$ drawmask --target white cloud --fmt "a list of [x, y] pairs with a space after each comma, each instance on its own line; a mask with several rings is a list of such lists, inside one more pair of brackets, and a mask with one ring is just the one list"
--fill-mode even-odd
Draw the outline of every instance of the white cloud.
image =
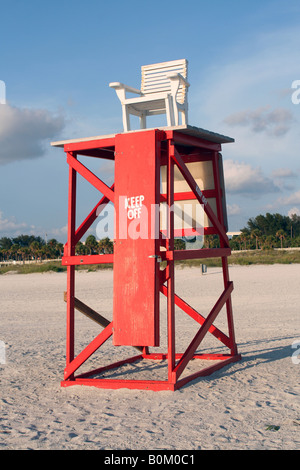
[[246, 195], [251, 195], [251, 197], [257, 197], [262, 194], [277, 192], [278, 188], [271, 179], [265, 176], [264, 175], [259, 167], [255, 168], [250, 165], [243, 162], [238, 162], [230, 159], [224, 161], [224, 171], [226, 191], [229, 193], [238, 193]]
[[227, 204], [227, 212], [228, 216], [238, 215], [241, 214], [241, 207], [236, 204]]
[[31, 235], [40, 236], [49, 240], [51, 238], [55, 238], [66, 241], [67, 237], [68, 226], [66, 225], [59, 228], [52, 228], [38, 227], [34, 225], [30, 225], [24, 222], [18, 222], [14, 216], [6, 217], [2, 211], [0, 211], [0, 238], [5, 236], [9, 237], [13, 237], [17, 236], [21, 234], [27, 234]]
[[27, 224], [23, 222], [22, 223], [18, 223], [15, 218], [16, 217], [12, 217], [6, 218], [4, 215], [2, 211], [0, 211], [0, 234], [5, 234], [2, 236], [9, 236], [6, 234], [11, 233], [15, 233], [23, 229], [29, 228]]
[[64, 118], [60, 115], [55, 115], [44, 109], [22, 109], [5, 104], [0, 105], [0, 164], [6, 164], [13, 161], [36, 158], [42, 156], [45, 152], [46, 146], [50, 140], [59, 134], [65, 125]]
[[288, 215], [291, 219], [292, 215], [296, 214], [294, 215], [300, 216], [300, 209], [295, 207], [291, 208], [288, 212]]
[[67, 225], [64, 226], [60, 228], [56, 228], [50, 229], [47, 231], [48, 238], [52, 236], [52, 237], [56, 238], [58, 237], [62, 237], [66, 238], [67, 237], [68, 227]]
[[278, 199], [278, 203], [284, 205], [300, 205], [300, 190], [299, 190], [294, 193], [286, 197], [280, 198]]
[[275, 178], [293, 178], [297, 177], [297, 174], [290, 169], [288, 168], [279, 168], [277, 169], [272, 171], [272, 176]]
[[278, 137], [285, 135], [290, 129], [294, 121], [294, 118], [292, 114], [289, 110], [282, 108], [271, 110], [269, 106], [262, 107], [252, 110], [247, 110], [236, 112], [225, 118], [224, 122], [231, 126], [240, 126], [249, 127], [253, 133], [258, 133], [264, 132], [271, 136]]

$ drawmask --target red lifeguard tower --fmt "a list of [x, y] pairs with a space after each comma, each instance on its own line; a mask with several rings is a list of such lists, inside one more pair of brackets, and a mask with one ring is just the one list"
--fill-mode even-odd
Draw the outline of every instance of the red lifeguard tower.
[[[197, 377], [208, 375], [225, 366], [240, 359], [235, 339], [231, 298], [234, 283], [230, 282], [227, 259], [231, 252], [227, 238], [225, 192], [221, 151], [222, 144], [234, 142], [231, 138], [185, 124], [180, 125], [124, 132], [119, 134], [56, 142], [51, 145], [65, 149], [69, 169], [68, 237], [62, 262], [67, 268], [67, 290], [65, 296], [67, 304], [67, 325], [66, 364], [62, 386], [84, 385], [115, 389], [120, 388], [162, 390], [175, 390]], [[179, 260], [221, 257], [224, 289], [215, 302], [206, 318], [175, 293], [175, 262]], [[113, 263], [113, 320], [109, 321], [75, 297], [75, 265]], [[114, 254], [80, 256], [75, 254], [75, 246], [110, 201], [115, 205]], [[105, 374], [108, 370], [117, 369], [126, 364], [145, 360], [162, 361], [166, 364], [166, 377], [157, 381], [151, 377], [151, 370], [148, 379], [106, 378]], [[118, 346], [130, 346], [137, 349], [139, 353], [108, 365], [101, 363], [98, 368], [80, 374], [78, 369], [110, 338], [117, 355]], [[75, 227], [76, 201], [76, 180], [77, 172], [99, 191], [99, 201], [79, 226]], [[76, 357], [74, 344], [75, 308], [99, 323], [101, 331]], [[185, 351], [176, 351], [175, 324], [175, 305], [195, 321], [199, 328]], [[109, 187], [80, 161], [81, 156], [102, 159], [115, 160], [114, 185]], [[219, 235], [220, 248], [202, 248], [183, 250], [174, 249], [174, 237], [186, 235], [204, 236], [210, 234]], [[160, 294], [167, 297], [167, 350], [163, 353], [154, 351], [160, 344]], [[224, 354], [207, 354], [199, 349], [206, 334], [212, 334], [228, 351]], [[192, 208], [187, 226], [177, 227], [175, 223], [174, 204], [181, 208], [188, 204]], [[214, 361], [209, 365], [186, 376], [187, 366], [192, 359]], [[213, 324], [222, 308], [226, 309], [228, 332], [224, 333]], [[193, 211], [200, 208], [203, 214], [202, 223], [198, 224]], [[165, 217], [163, 222], [161, 215], [162, 205], [165, 209]]]

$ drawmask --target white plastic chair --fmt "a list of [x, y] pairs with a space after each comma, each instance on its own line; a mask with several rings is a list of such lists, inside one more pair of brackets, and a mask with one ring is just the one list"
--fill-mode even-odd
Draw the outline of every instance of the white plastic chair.
[[[141, 90], [130, 87], [119, 82], [113, 82], [108, 85], [115, 89], [122, 106], [124, 132], [130, 131], [130, 114], [139, 116], [140, 120], [140, 126], [142, 129], [146, 128], [146, 117], [151, 115], [166, 114], [168, 126], [175, 126], [179, 125], [179, 112], [182, 116], [182, 124], [188, 124], [188, 113], [187, 92], [189, 85], [187, 81], [187, 71], [188, 62], [186, 59], [141, 66]], [[138, 97], [130, 98], [126, 97], [126, 92], [138, 94]]]

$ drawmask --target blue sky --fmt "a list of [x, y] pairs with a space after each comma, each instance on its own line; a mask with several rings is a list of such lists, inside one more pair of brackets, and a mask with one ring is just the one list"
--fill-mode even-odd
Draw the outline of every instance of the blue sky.
[[[300, 79], [300, 5], [299, 1], [263, 0], [160, 1], [142, 2], [136, 0], [105, 2], [100, 0], [72, 1], [0, 0], [1, 23], [0, 34], [0, 79], [6, 84], [6, 104], [0, 104], [0, 237], [31, 233], [64, 242], [66, 238], [68, 170], [63, 150], [50, 147], [51, 141], [122, 132], [121, 108], [114, 91], [107, 85], [112, 81], [119, 81], [139, 88], [140, 65], [182, 58], [189, 60], [189, 124], [234, 137], [236, 142], [222, 146], [230, 230], [234, 231], [244, 227], [248, 219], [262, 213], [300, 214], [300, 167], [299, 154], [300, 132], [300, 106], [292, 103], [292, 82]], [[98, 199], [97, 193], [84, 182], [79, 183], [78, 224]], [[97, 161], [93, 162], [95, 174], [104, 175], [108, 182], [113, 178], [108, 164]], [[160, 125], [166, 125], [163, 117]]]

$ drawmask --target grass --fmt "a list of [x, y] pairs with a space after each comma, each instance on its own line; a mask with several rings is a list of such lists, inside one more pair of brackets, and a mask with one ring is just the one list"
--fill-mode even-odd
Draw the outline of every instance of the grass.
[[[289, 264], [300, 263], [300, 251], [294, 251], [260, 250], [253, 250], [253, 252], [248, 251], [244, 253], [241, 252], [235, 253], [234, 250], [228, 260], [229, 265], [248, 265], [259, 264], [263, 265], [282, 264]], [[220, 258], [210, 258], [208, 259], [201, 259], [178, 261], [176, 265], [189, 266], [197, 266], [204, 264], [210, 267], [220, 267], [222, 264]]]
[[[240, 252], [236, 253], [234, 251], [228, 259], [229, 265], [248, 265], [259, 264], [263, 265], [282, 264], [289, 264], [300, 263], [300, 251], [282, 251], [272, 250], [260, 251], [253, 250], [253, 252], [248, 251], [244, 253]], [[4, 274], [8, 272], [14, 272], [20, 274], [52, 272], [65, 272], [67, 268], [57, 261], [46, 263], [37, 263], [22, 265], [12, 265], [0, 267], [0, 274]], [[221, 258], [210, 258], [208, 259], [198, 259], [177, 261], [175, 265], [182, 267], [196, 267], [204, 264], [210, 267], [221, 267]], [[82, 265], [74, 267], [77, 271], [81, 270], [85, 270], [89, 272], [94, 272], [101, 269], [112, 269], [113, 265], [111, 264], [105, 264], [101, 265]]]
[[55, 262], [43, 263], [24, 264], [8, 265], [0, 267], [0, 274], [4, 274], [8, 272], [12, 272], [21, 274], [38, 273], [42, 273], [51, 271], [52, 272], [62, 272], [66, 270], [66, 268], [62, 266], [60, 262], [56, 261]]
[[229, 263], [232, 264], [246, 265], [257, 264], [289, 264], [300, 263], [300, 251], [296, 251], [289, 250], [285, 251], [271, 250], [253, 250], [253, 252], [237, 253], [232, 252], [231, 256], [229, 258]]
[[[42, 263], [22, 264], [18, 265], [18, 264], [14, 265], [0, 266], [0, 275], [10, 272], [10, 273], [23, 274], [37, 273], [54, 272], [67, 272], [67, 266], [62, 266], [60, 261], [52, 261], [54, 262]], [[75, 267], [75, 271], [86, 270], [90, 272], [96, 271], [100, 269], [112, 269], [112, 264], [107, 264], [103, 265], [80, 265]]]

